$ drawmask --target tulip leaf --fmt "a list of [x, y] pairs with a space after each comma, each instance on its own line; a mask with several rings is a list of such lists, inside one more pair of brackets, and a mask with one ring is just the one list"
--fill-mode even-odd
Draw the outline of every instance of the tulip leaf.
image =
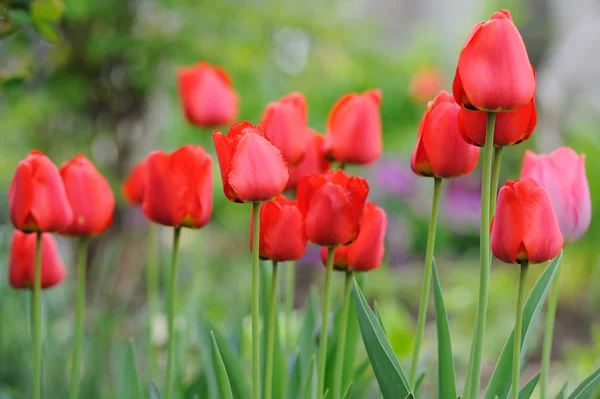
[[150, 382], [149, 385], [149, 399], [161, 399], [161, 396], [159, 391], [155, 384], [152, 382]]
[[353, 292], [360, 329], [364, 344], [368, 354], [375, 375], [384, 398], [397, 398], [414, 397], [407, 378], [397, 358], [394, 353], [388, 340], [376, 316], [369, 307], [356, 281], [353, 282]]
[[[522, 324], [523, 333], [521, 341], [521, 365], [523, 365], [530, 336], [531, 336], [534, 326], [555, 276], [562, 257], [562, 251], [550, 264], [537, 280], [525, 303], [523, 311]], [[512, 381], [512, 362], [514, 339], [514, 328], [504, 346], [489, 382], [483, 399], [492, 399], [497, 396], [500, 399], [506, 399], [511, 391]]]
[[568, 399], [589, 399], [595, 393], [596, 389], [600, 383], [600, 368], [599, 368], [580, 383], [574, 391], [569, 395]]
[[457, 396], [456, 391], [455, 374], [449, 325], [443, 296], [435, 262], [433, 260], [432, 269], [433, 291], [436, 319], [438, 354], [438, 394], [440, 399], [456, 399]]
[[350, 399], [352, 393], [352, 389], [353, 383], [351, 380], [346, 390], [344, 396], [343, 394], [343, 399]]
[[531, 378], [519, 392], [518, 397], [518, 399], [529, 399], [533, 393], [537, 385], [541, 375], [542, 374], [538, 373], [532, 378]]
[[219, 397], [224, 399], [228, 398], [233, 399], [233, 396], [229, 380], [228, 374], [219, 350], [213, 331], [210, 332], [211, 337], [213, 366], [215, 371], [215, 374], [217, 378], [219, 390]]
[[125, 369], [124, 390], [126, 397], [134, 399], [139, 399], [143, 398], [142, 393], [141, 386], [137, 369], [135, 349], [133, 339], [129, 339], [125, 362]]
[[567, 398], [566, 393], [567, 383], [565, 383], [562, 387], [561, 389], [557, 395], [555, 399], [565, 399]]
[[304, 399], [318, 399], [317, 393], [318, 379], [316, 354], [313, 354], [312, 359], [310, 363], [306, 377], [307, 377], [303, 386], [302, 395], [299, 396]]
[[426, 376], [426, 372], [424, 370], [417, 378], [415, 382], [414, 392], [417, 393], [424, 380]]

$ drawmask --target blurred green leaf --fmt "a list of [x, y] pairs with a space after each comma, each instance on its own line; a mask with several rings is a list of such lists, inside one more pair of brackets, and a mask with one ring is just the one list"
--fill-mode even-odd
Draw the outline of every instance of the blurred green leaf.
[[406, 376], [387, 339], [376, 317], [369, 307], [355, 280], [353, 287], [353, 291], [361, 334], [366, 349], [384, 398], [414, 397]]
[[[523, 336], [521, 342], [521, 364], [523, 365], [529, 339], [538, 316], [551, 286], [559, 264], [562, 258], [562, 251], [550, 264], [537, 280], [526, 301], [523, 311]], [[510, 392], [512, 384], [512, 360], [514, 340], [514, 328], [505, 344], [487, 387], [484, 397], [484, 399], [491, 399], [497, 396], [501, 399], [506, 399]]]
[[414, 390], [415, 394], [417, 393], [424, 380], [426, 376], [426, 372], [422, 372], [417, 378], [415, 382], [415, 386]]
[[538, 373], [525, 384], [525, 386], [520, 390], [518, 395], [518, 399], [529, 399], [531, 396], [537, 385], [540, 378], [540, 373]]
[[438, 393], [440, 399], [457, 399], [454, 363], [449, 325], [443, 296], [441, 286], [437, 272], [437, 268], [434, 260], [432, 266], [433, 291], [435, 308], [438, 345]]
[[316, 365], [317, 361], [315, 356], [317, 355], [313, 354], [307, 374], [306, 379], [303, 385], [302, 393], [299, 397], [306, 399], [318, 399], [317, 391], [318, 381], [318, 371]]
[[136, 399], [141, 399], [143, 398], [141, 386], [137, 369], [136, 358], [135, 352], [134, 343], [133, 339], [130, 339], [128, 343], [126, 359], [125, 358], [124, 370], [125, 374], [124, 379], [124, 391], [127, 398]]
[[599, 368], [580, 383], [574, 391], [569, 395], [568, 399], [589, 399], [595, 393], [596, 389], [600, 383], [600, 368]]
[[343, 399], [350, 399], [350, 398], [352, 394], [352, 390], [353, 382], [351, 381], [348, 386], [346, 390], [344, 396], [343, 394]]
[[149, 385], [149, 399], [161, 399], [161, 396], [159, 391], [155, 384], [152, 382], [150, 382]]
[[58, 23], [60, 20], [64, 11], [65, 6], [62, 0], [35, 0], [31, 3], [30, 8], [31, 18], [34, 26], [40, 35], [51, 42], [57, 43], [60, 40], [60, 36], [58, 28]]
[[566, 393], [567, 383], [564, 383], [562, 387], [558, 394], [557, 395], [555, 399], [565, 399], [567, 398]]
[[60, 36], [57, 27], [51, 23], [43, 21], [34, 20], [33, 24], [36, 29], [41, 36], [51, 42], [56, 43], [60, 41]]
[[219, 392], [220, 398], [227, 399], [225, 398], [233, 399], [233, 396], [230, 384], [228, 375], [215, 338], [213, 331], [210, 332], [211, 337], [213, 365], [218, 382]]

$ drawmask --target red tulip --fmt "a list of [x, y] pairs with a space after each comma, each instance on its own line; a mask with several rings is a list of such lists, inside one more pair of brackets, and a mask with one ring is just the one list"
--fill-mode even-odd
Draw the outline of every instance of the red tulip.
[[232, 87], [231, 81], [227, 73], [224, 69], [205, 62], [201, 62], [193, 66], [180, 69], [177, 74], [180, 95], [185, 114], [190, 123], [202, 127], [211, 127], [229, 124], [234, 120], [238, 112], [238, 96]]
[[60, 171], [71, 207], [73, 211], [73, 219], [70, 225], [60, 231], [62, 234], [82, 236], [97, 235], [104, 231], [112, 224], [115, 205], [115, 200], [109, 183], [83, 155], [79, 154], [74, 158], [61, 166]]
[[145, 162], [140, 160], [133, 168], [128, 176], [125, 180], [121, 187], [123, 195], [126, 200], [133, 205], [141, 205], [143, 200], [144, 188], [145, 166]]
[[443, 88], [445, 79], [440, 69], [428, 67], [417, 71], [410, 79], [408, 91], [410, 98], [417, 103], [424, 103], [438, 94]]
[[19, 162], [9, 190], [9, 197], [10, 217], [15, 228], [25, 232], [53, 232], [62, 230], [70, 224], [73, 216], [72, 210], [68, 200], [64, 185], [57, 168], [42, 152], [35, 150], [30, 152], [24, 160]]
[[[528, 140], [535, 128], [537, 121], [537, 115], [534, 97], [528, 104], [514, 111], [497, 113], [496, 117], [494, 133], [494, 146], [499, 147], [513, 145]], [[484, 146], [486, 134], [487, 116], [486, 112], [469, 110], [465, 108], [461, 108], [458, 113], [458, 130], [462, 138], [469, 144], [480, 146]]]
[[[15, 230], [12, 237], [8, 267], [8, 275], [11, 286], [15, 288], [32, 288], [34, 284], [35, 270], [36, 238], [36, 234], [26, 234], [20, 231]], [[59, 256], [55, 239], [51, 234], [43, 233], [41, 243], [41, 288], [49, 288], [62, 282], [65, 276], [65, 270]]]
[[[283, 196], [279, 196], [275, 200], [264, 203], [261, 208], [260, 215], [260, 227], [259, 254], [262, 259], [268, 259], [278, 261], [285, 261], [296, 260], [303, 256], [305, 252], [307, 244], [307, 239], [304, 232], [304, 219], [296, 201], [288, 199]], [[250, 247], [252, 250], [253, 230], [253, 216], [251, 216], [250, 229]]]
[[368, 90], [361, 94], [353, 93], [345, 95], [336, 102], [329, 114], [327, 122], [327, 134], [325, 140], [325, 150], [328, 157], [343, 164], [368, 164], [376, 160], [382, 154], [382, 134], [380, 110], [381, 96], [381, 90]]
[[554, 208], [565, 242], [572, 242], [581, 238], [589, 227], [591, 219], [591, 202], [590, 191], [585, 170], [585, 155], [578, 155], [572, 148], [562, 147], [547, 155], [543, 154], [537, 155], [532, 152], [526, 151], [521, 172], [521, 178], [530, 178], [546, 189]]
[[[387, 220], [385, 211], [372, 202], [367, 202], [363, 214], [360, 231], [356, 240], [351, 244], [341, 247], [336, 248], [334, 254], [334, 268], [340, 270], [365, 271], [369, 271], [377, 268], [381, 265], [384, 253], [384, 242]], [[321, 256], [323, 264], [326, 265], [328, 250], [326, 247], [321, 247]]]
[[309, 143], [303, 160], [297, 165], [289, 168], [289, 178], [286, 189], [291, 190], [295, 190], [301, 178], [309, 174], [318, 174], [324, 172], [330, 168], [331, 164], [325, 157], [324, 148], [324, 137], [309, 127], [308, 131], [312, 138]]
[[518, 181], [509, 181], [501, 188], [498, 198], [496, 212], [492, 221], [491, 234], [491, 251], [498, 259], [510, 263], [539, 263], [553, 259], [562, 249], [563, 241], [558, 222], [551, 202], [546, 190], [530, 179], [525, 179]]
[[309, 175], [302, 178], [297, 189], [298, 206], [305, 217], [305, 230], [308, 240], [316, 244], [329, 247], [349, 244], [356, 240], [360, 229], [360, 223], [369, 187], [365, 179], [354, 176], [349, 177], [343, 170], [337, 170], [318, 175]]
[[454, 101], [452, 96], [443, 90], [434, 100], [430, 101], [420, 123], [417, 142], [411, 158], [411, 168], [417, 175], [441, 178], [451, 178], [468, 174], [475, 168], [479, 155], [479, 149], [465, 143], [458, 133], [457, 124], [457, 115], [460, 108]]
[[286, 95], [276, 102], [270, 103], [267, 107], [262, 117], [260, 124], [273, 143], [281, 152], [285, 160], [291, 165], [298, 164], [303, 158], [311, 135], [307, 129], [307, 108], [306, 101], [302, 93], [297, 92]]
[[464, 107], [484, 111], [514, 111], [528, 104], [534, 95], [536, 86], [535, 79], [524, 43], [520, 34], [513, 22], [510, 13], [504, 9], [493, 14], [490, 20], [476, 24], [467, 38], [460, 54], [452, 89], [456, 102]]
[[177, 227], [199, 228], [207, 224], [210, 219], [212, 211], [212, 160], [209, 154], [200, 146], [185, 145], [169, 155], [161, 151], [155, 151], [149, 154], [146, 160], [145, 189], [142, 207], [144, 214], [152, 221], [163, 225]]
[[289, 177], [286, 163], [283, 158], [281, 153], [273, 144], [261, 126], [255, 126], [248, 122], [243, 121], [233, 124], [227, 136], [215, 130], [213, 137], [221, 172], [224, 191], [227, 198], [234, 202], [254, 202], [271, 200], [283, 192]]

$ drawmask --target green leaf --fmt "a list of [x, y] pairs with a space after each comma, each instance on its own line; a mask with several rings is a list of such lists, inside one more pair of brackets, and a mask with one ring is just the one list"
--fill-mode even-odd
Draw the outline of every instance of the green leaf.
[[149, 399], [161, 399], [161, 396], [156, 386], [153, 382], [150, 382], [149, 385]]
[[567, 383], [565, 383], [562, 387], [555, 399], [565, 399], [567, 398], [566, 393]]
[[518, 395], [518, 399], [529, 399], [531, 396], [537, 385], [541, 375], [542, 374], [538, 373], [533, 378], [529, 380], [525, 386], [520, 390]]
[[417, 378], [415, 382], [415, 385], [414, 392], [417, 393], [424, 380], [426, 376], [426, 372], [422, 372]]
[[52, 24], [47, 22], [34, 20], [33, 24], [36, 29], [41, 36], [50, 42], [55, 43], [60, 42], [60, 35], [56, 26]]
[[571, 394], [567, 399], [586, 399], [591, 398], [600, 383], [600, 368], [599, 368], [580, 383], [577, 387]]
[[[562, 251], [550, 264], [538, 279], [528, 297], [524, 306], [522, 322], [523, 334], [521, 342], [521, 364], [523, 365], [530, 336], [533, 331], [535, 323], [551, 286], [562, 257]], [[500, 399], [506, 399], [510, 393], [512, 382], [512, 361], [514, 341], [514, 328], [504, 346], [489, 382], [483, 399], [492, 399], [497, 396]]]
[[128, 344], [127, 353], [125, 361], [125, 375], [124, 386], [126, 394], [128, 398], [137, 399], [143, 399], [139, 376], [137, 371], [135, 350], [134, 346], [133, 339], [130, 339]]
[[384, 398], [397, 398], [414, 397], [409, 382], [384, 333], [375, 315], [369, 307], [356, 281], [353, 282], [353, 292], [360, 329], [364, 344], [380, 388]]
[[65, 8], [65, 6], [62, 0], [34, 0], [30, 5], [30, 10], [31, 16], [35, 21], [58, 22], [61, 18]]
[[213, 331], [210, 332], [211, 337], [212, 349], [212, 353], [213, 365], [217, 379], [219, 388], [219, 397], [233, 399], [233, 396], [229, 380], [228, 374], [219, 350]]
[[456, 390], [454, 364], [449, 325], [443, 296], [435, 262], [433, 260], [432, 268], [433, 292], [436, 318], [438, 354], [438, 394], [440, 399], [456, 399], [457, 395]]
[[352, 393], [352, 389], [353, 383], [351, 380], [346, 390], [344, 396], [343, 394], [343, 399], [350, 399]]
[[308, 399], [318, 399], [316, 392], [317, 392], [318, 380], [318, 376], [317, 372], [318, 372], [316, 365], [317, 360], [316, 359], [316, 355], [313, 355], [308, 370], [307, 377], [303, 386], [302, 394], [300, 396], [301, 398]]

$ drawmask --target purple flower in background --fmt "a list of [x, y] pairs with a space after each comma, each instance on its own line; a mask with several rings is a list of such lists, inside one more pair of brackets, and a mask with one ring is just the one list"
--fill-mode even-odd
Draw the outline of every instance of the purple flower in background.
[[416, 180], [418, 179], [411, 171], [409, 164], [404, 162], [399, 161], [392, 158], [383, 158], [375, 163], [369, 170], [371, 176], [370, 180], [372, 187], [372, 192], [381, 193], [385, 195], [404, 196], [402, 197], [410, 196], [414, 193], [416, 186]]
[[481, 204], [481, 184], [477, 176], [470, 175], [464, 177], [447, 181], [445, 197], [442, 202], [444, 207], [443, 216], [446, 220], [448, 226], [454, 231], [463, 233], [475, 231], [479, 228]]

